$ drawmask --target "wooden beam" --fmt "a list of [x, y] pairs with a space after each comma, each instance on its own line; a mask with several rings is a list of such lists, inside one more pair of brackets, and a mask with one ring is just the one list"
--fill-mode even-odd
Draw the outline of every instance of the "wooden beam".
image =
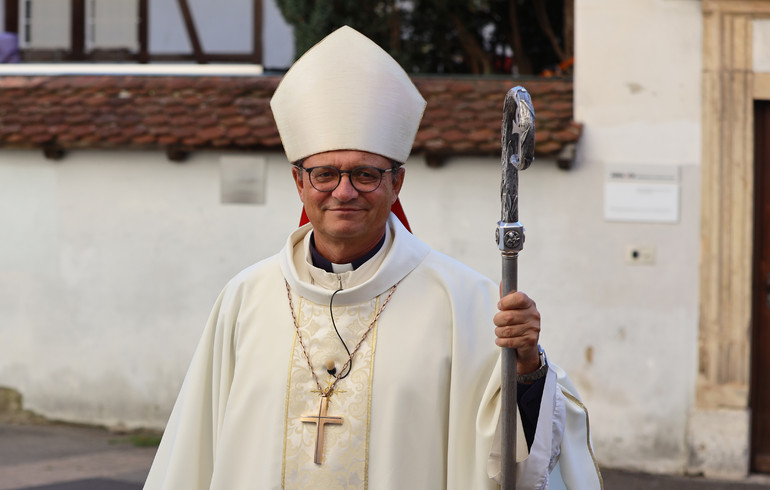
[[70, 59], [75, 60], [80, 60], [84, 59], [85, 53], [85, 0], [72, 0], [71, 5], [71, 48]]
[[42, 149], [44, 156], [46, 159], [58, 161], [63, 159], [65, 155], [65, 150], [62, 148], [54, 144], [45, 144]]
[[197, 63], [202, 64], [208, 63], [207, 61], [199, 40], [194, 22], [187, 0], [178, 0], [179, 5], [182, 12], [183, 18], [189, 38], [193, 48], [193, 52]]
[[[213, 53], [213, 54], [205, 54], [206, 62], [223, 62], [227, 63], [231, 62], [244, 63], [253, 63], [253, 56], [249, 53]], [[198, 61], [194, 54], [188, 53], [163, 53], [159, 54], [148, 54], [148, 62], [168, 62], [191, 61]]]
[[170, 145], [166, 147], [166, 156], [168, 160], [178, 163], [182, 163], [186, 162], [188, 158], [190, 153], [189, 149], [179, 146]]
[[263, 47], [262, 42], [263, 20], [263, 4], [262, 0], [253, 0], [253, 7], [253, 64], [263, 64]]
[[5, 0], [4, 14], [5, 18], [4, 24], [4, 29], [6, 32], [18, 34], [19, 30], [19, 0]]
[[139, 63], [148, 63], [149, 59], [148, 36], [149, 13], [148, 10], [148, 0], [139, 0], [138, 5], [138, 36], [139, 48], [138, 59]]

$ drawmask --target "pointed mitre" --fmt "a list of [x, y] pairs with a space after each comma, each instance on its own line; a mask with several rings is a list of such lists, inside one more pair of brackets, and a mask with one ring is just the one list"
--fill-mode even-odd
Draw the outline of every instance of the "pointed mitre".
[[359, 150], [378, 154], [403, 163], [409, 155], [426, 103], [406, 73], [395, 60], [375, 43], [354, 29], [346, 26], [333, 32], [300, 57], [282, 79], [271, 100], [271, 106], [288, 161], [294, 162], [318, 153], [335, 150]]

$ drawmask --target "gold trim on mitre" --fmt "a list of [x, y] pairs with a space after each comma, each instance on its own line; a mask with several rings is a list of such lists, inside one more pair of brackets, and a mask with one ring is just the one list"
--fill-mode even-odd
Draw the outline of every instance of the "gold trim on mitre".
[[270, 102], [286, 155], [291, 163], [315, 154], [335, 150], [357, 150], [378, 154], [403, 163], [409, 155], [425, 108], [426, 102], [401, 66], [386, 52], [375, 43], [354, 29], [344, 26], [327, 36], [297, 60], [281, 81]]

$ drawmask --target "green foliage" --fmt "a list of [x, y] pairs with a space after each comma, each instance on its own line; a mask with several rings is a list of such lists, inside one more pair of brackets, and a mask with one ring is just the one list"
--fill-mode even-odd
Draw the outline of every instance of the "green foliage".
[[367, 1], [363, 2], [346, 0], [277, 0], [277, 4], [281, 11], [286, 21], [294, 27], [296, 53], [298, 57], [327, 35], [338, 28], [347, 25], [363, 33], [382, 46], [387, 46], [388, 25], [381, 21], [393, 10], [394, 0], [388, 1]]
[[159, 446], [163, 434], [147, 433], [136, 433], [128, 436], [122, 439], [114, 439], [109, 442], [112, 444], [117, 444], [128, 443], [136, 447], [155, 447]]
[[517, 72], [521, 74], [539, 73], [544, 69], [572, 57], [570, 52], [558, 53], [554, 46], [559, 43], [564, 46], [564, 15], [566, 0], [387, 0], [364, 2], [357, 0], [276, 0], [284, 17], [294, 28], [296, 52], [298, 57], [332, 31], [344, 25], [348, 25], [362, 32], [390, 53], [408, 71], [418, 73], [468, 73], [481, 74]]
[[129, 441], [136, 447], [155, 447], [159, 446], [162, 436], [158, 435], [150, 435], [147, 434], [143, 435], [136, 435], [129, 437]]

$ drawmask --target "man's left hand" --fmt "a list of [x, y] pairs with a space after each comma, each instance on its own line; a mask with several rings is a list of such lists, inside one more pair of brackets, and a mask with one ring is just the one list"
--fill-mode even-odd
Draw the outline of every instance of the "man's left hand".
[[501, 347], [515, 348], [517, 352], [517, 370], [519, 374], [528, 374], [538, 369], [540, 365], [538, 346], [540, 327], [540, 314], [534, 301], [523, 292], [519, 291], [506, 295], [499, 301], [498, 306], [499, 311], [494, 317], [496, 339], [495, 344]]

